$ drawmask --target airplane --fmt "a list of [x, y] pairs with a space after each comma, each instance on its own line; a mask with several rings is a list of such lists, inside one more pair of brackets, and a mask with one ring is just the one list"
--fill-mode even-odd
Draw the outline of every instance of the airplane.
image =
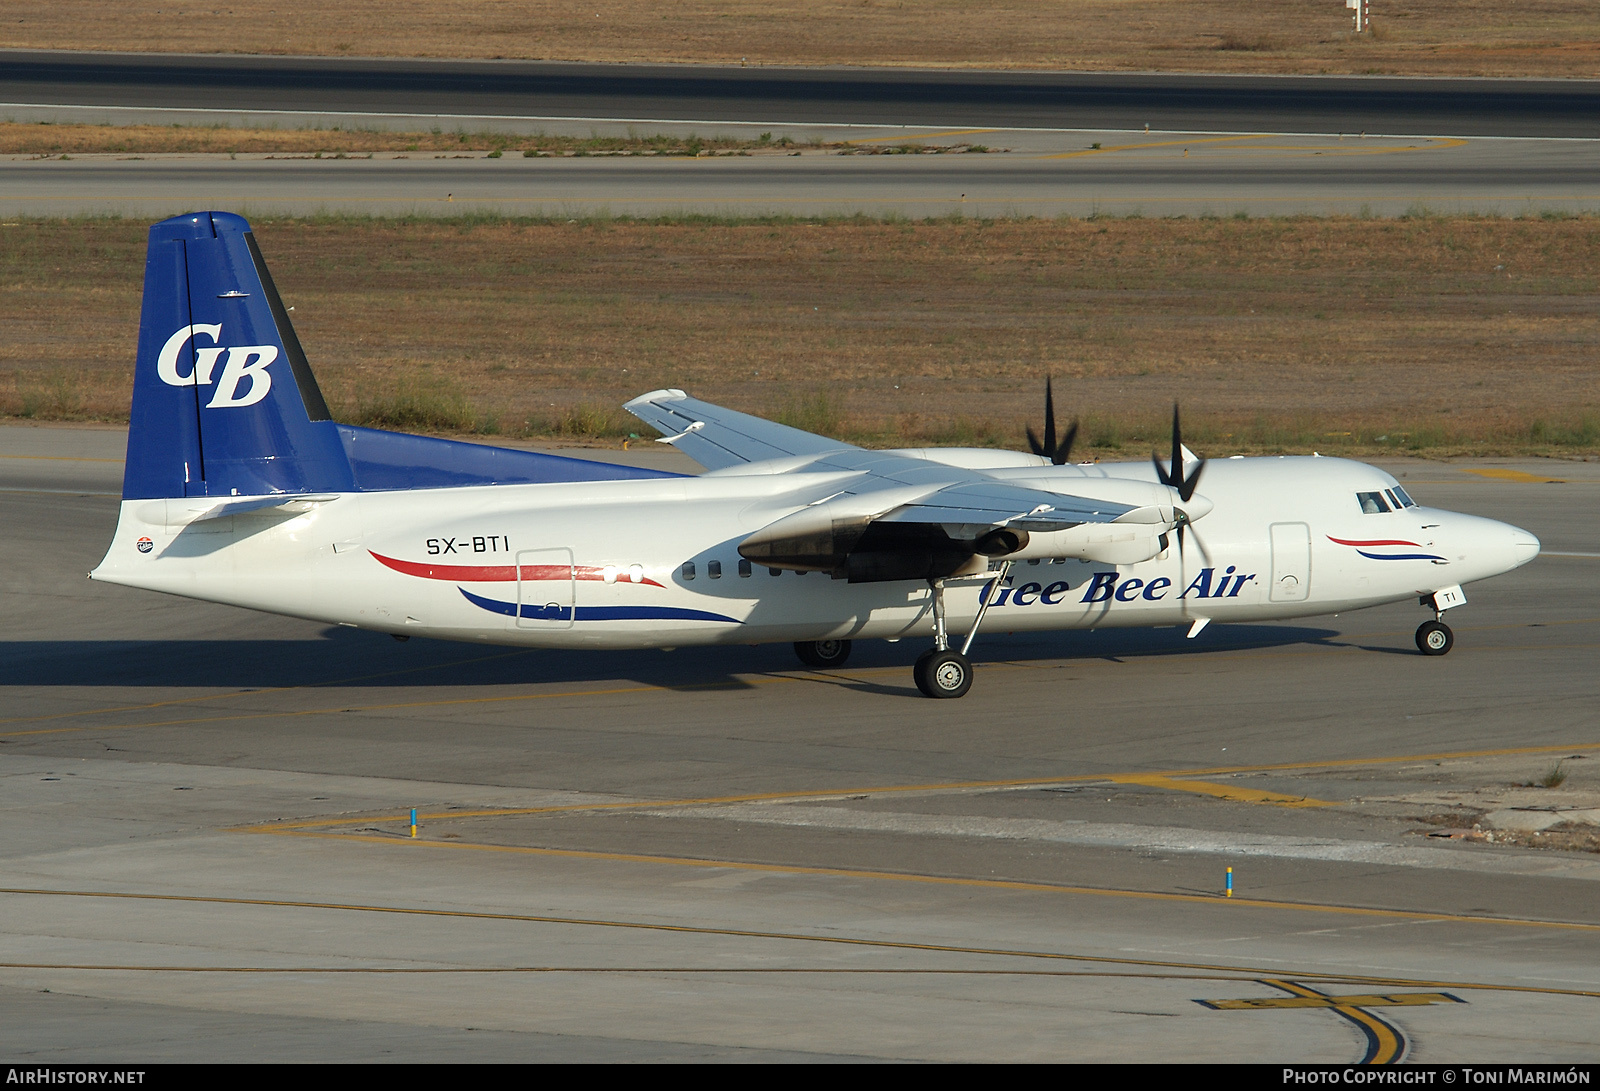
[[1461, 586], [1513, 570], [1538, 556], [1537, 538], [1503, 522], [1421, 506], [1387, 471], [1319, 455], [1200, 460], [1183, 443], [1175, 407], [1170, 458], [1143, 463], [1071, 463], [1076, 423], [1059, 440], [1049, 383], [1043, 438], [1028, 429], [1030, 453], [968, 448], [870, 450], [700, 401], [675, 388], [640, 394], [625, 407], [707, 471], [691, 475], [339, 424], [333, 419], [247, 220], [221, 211], [171, 217], [151, 226], [119, 525], [92, 579], [359, 629], [533, 648], [629, 649], [790, 642], [807, 668], [840, 668], [858, 639], [930, 641], [912, 671], [918, 690], [932, 698], [960, 698], [972, 684], [971, 646], [983, 625], [1005, 632], [1182, 625], [1193, 639], [1211, 623], [1281, 621], [1415, 599], [1432, 613], [1415, 634], [1423, 655], [1446, 655], [1455, 641], [1442, 616], [1466, 602]]

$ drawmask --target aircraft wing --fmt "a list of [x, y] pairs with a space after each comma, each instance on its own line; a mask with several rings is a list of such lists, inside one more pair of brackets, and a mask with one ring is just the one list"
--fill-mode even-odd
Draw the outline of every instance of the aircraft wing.
[[1010, 526], [1041, 532], [1069, 529], [1082, 524], [1110, 522], [1132, 510], [1132, 505], [1105, 501], [993, 482], [974, 482], [951, 485], [878, 516], [878, 522], [995, 528]]
[[680, 389], [663, 389], [644, 394], [626, 403], [623, 408], [664, 434], [660, 442], [671, 444], [709, 470], [799, 455], [817, 455], [859, 449], [852, 445], [728, 409], [690, 397]]

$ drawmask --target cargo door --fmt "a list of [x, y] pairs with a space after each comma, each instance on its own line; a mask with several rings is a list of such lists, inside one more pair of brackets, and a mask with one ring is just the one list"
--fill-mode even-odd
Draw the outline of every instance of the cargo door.
[[1271, 525], [1272, 581], [1269, 599], [1274, 602], [1296, 602], [1308, 599], [1310, 572], [1310, 527], [1304, 523], [1278, 523]]
[[517, 596], [518, 608], [515, 626], [522, 629], [568, 629], [573, 627], [575, 610], [575, 578], [572, 550], [564, 548], [551, 548], [517, 552]]

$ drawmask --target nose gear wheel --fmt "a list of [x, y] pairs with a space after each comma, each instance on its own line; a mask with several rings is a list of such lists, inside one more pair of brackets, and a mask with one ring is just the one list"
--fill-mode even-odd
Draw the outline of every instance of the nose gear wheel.
[[1441, 621], [1427, 621], [1417, 628], [1415, 640], [1419, 651], [1428, 656], [1441, 656], [1447, 654], [1453, 646], [1453, 634], [1451, 629]]

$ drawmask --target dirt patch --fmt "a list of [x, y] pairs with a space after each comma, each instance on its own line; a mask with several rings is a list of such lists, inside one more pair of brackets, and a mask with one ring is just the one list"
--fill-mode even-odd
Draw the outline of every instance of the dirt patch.
[[467, 153], [545, 157], [661, 156], [666, 157], [745, 156], [779, 156], [815, 152], [861, 155], [985, 153], [993, 149], [975, 144], [804, 142], [766, 133], [748, 141], [691, 135], [609, 136], [583, 137], [437, 130], [417, 132], [301, 128], [297, 129], [236, 128], [227, 126], [95, 125], [0, 122], [0, 155], [27, 155], [41, 158], [93, 154], [140, 155], [198, 153], [273, 154], [341, 158], [386, 153], [451, 156]]
[[[1040, 417], [1044, 376], [1053, 374], [1062, 413], [1082, 415], [1084, 453], [1141, 457], [1167, 437], [1172, 403], [1181, 399], [1190, 443], [1210, 456], [1268, 451], [1585, 454], [1600, 452], [1600, 389], [1593, 366], [1600, 343], [1599, 219], [1414, 219], [1405, 220], [751, 221], [259, 220], [256, 233], [331, 402], [346, 419], [517, 434], [624, 437], [639, 425], [616, 408], [629, 397], [661, 385], [867, 443], [1023, 444], [1023, 425]], [[126, 419], [147, 227], [118, 220], [19, 221], [0, 230], [0, 413], [42, 419]]]
[[464, 0], [446, 5], [420, 0], [351, 0], [340, 5], [291, 0], [239, 0], [206, 9], [174, 0], [11, 0], [0, 28], [0, 47], [175, 52], [413, 56], [774, 65], [908, 65], [945, 67], [1594, 77], [1600, 66], [1600, 24], [1589, 0], [1457, 0], [1451, 3], [1386, 0], [1374, 8], [1371, 32], [1355, 35], [1351, 12], [1332, 0], [1001, 0], [979, 5], [953, 0], [664, 0], [648, 5], [615, 0]]
[[1480, 826], [1415, 831], [1431, 837], [1477, 843], [1530, 848], [1552, 851], [1600, 853], [1600, 828], [1584, 824], [1564, 824], [1539, 831], [1485, 829]]

